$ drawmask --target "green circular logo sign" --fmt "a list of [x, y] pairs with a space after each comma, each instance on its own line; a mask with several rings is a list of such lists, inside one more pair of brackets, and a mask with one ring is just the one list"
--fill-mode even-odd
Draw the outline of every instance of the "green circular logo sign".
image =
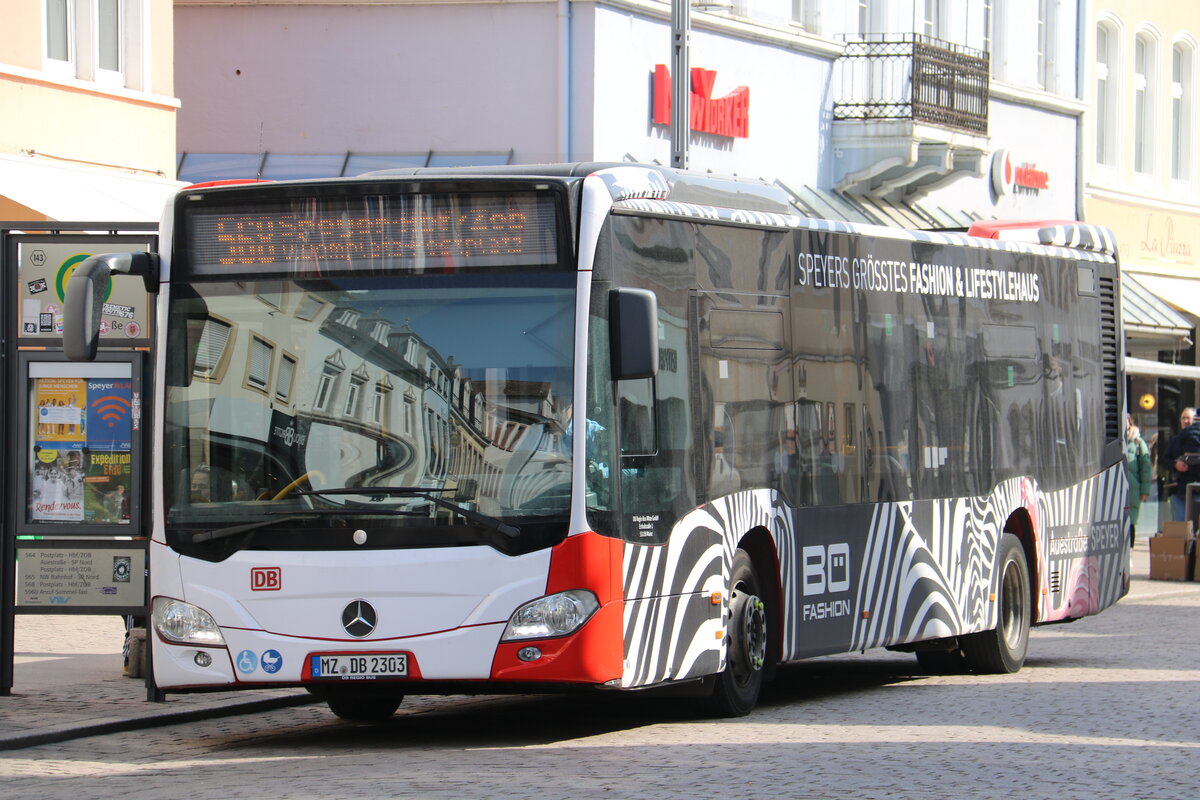
[[[93, 254], [82, 253], [74, 255], [65, 260], [60, 266], [56, 274], [55, 289], [60, 302], [65, 302], [65, 288], [70, 277], [78, 266]], [[107, 302], [111, 297], [113, 285], [110, 280], [104, 300]]]

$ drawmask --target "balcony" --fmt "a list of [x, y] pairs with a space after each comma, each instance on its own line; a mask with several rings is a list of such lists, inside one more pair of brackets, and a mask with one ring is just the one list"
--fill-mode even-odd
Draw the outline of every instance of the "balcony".
[[843, 55], [835, 62], [833, 82], [833, 141], [835, 160], [835, 185], [845, 192], [876, 195], [910, 195], [962, 171], [981, 174], [984, 155], [988, 148], [989, 54], [915, 33], [898, 35], [873, 35], [847, 41]]

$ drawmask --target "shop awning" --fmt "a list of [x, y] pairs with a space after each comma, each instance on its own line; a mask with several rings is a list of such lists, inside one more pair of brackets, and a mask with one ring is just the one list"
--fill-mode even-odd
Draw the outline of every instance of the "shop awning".
[[61, 164], [29, 157], [0, 155], [0, 196], [48, 220], [59, 221], [110, 221], [131, 222], [160, 220], [167, 198], [184, 184], [158, 177], [93, 169]]
[[1200, 367], [1196, 366], [1163, 363], [1146, 359], [1126, 357], [1125, 362], [1125, 370], [1127, 374], [1193, 380], [1200, 380]]
[[1190, 336], [1194, 325], [1171, 307], [1166, 301], [1143, 285], [1141, 276], [1135, 276], [1127, 272], [1122, 276], [1122, 319], [1127, 335], [1160, 336], [1172, 339], [1182, 339]]
[[1200, 278], [1195, 279], [1183, 277], [1167, 276], [1142, 272], [1126, 268], [1125, 275], [1130, 276], [1174, 309], [1184, 312], [1200, 319]]

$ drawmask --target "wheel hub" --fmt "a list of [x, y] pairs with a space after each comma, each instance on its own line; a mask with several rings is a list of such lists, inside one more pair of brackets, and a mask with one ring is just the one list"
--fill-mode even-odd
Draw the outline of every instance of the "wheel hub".
[[756, 595], [740, 594], [735, 599], [731, 622], [731, 655], [735, 671], [741, 674], [747, 675], [761, 669], [765, 663], [767, 640], [766, 625], [767, 627], [765, 603]]

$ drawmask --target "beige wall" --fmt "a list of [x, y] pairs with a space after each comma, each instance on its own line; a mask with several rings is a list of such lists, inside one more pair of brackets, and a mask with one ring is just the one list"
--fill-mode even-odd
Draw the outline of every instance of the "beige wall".
[[[1197, 188], [1200, 184], [1200, 139], [1197, 135], [1200, 124], [1200, 44], [1200, 3], [1169, 0], [1101, 0], [1090, 4], [1089, 29], [1085, 36], [1085, 99], [1094, 109], [1096, 100], [1096, 29], [1101, 20], [1107, 21], [1117, 29], [1119, 69], [1109, 79], [1117, 81], [1116, 129], [1110, 132], [1116, 136], [1116, 163], [1110, 166], [1096, 164], [1096, 126], [1099, 121], [1095, 113], [1088, 114], [1082, 159], [1089, 167], [1087, 179], [1091, 185], [1125, 190], [1162, 200], [1197, 203]], [[1172, 48], [1178, 41], [1190, 45], [1193, 53], [1191, 79], [1192, 114], [1190, 179], [1185, 185], [1171, 178]], [[1134, 172], [1134, 67], [1135, 37], [1145, 31], [1157, 45], [1153, 92], [1156, 104], [1153, 120], [1152, 173]]]
[[0, 108], [14, 110], [0, 125], [0, 152], [10, 154], [33, 151], [71, 159], [150, 172], [160, 172], [173, 179], [175, 166], [175, 110], [173, 106], [115, 97], [109, 94], [0, 75]]
[[1171, 208], [1162, 205], [1093, 197], [1088, 200], [1089, 219], [1111, 228], [1116, 235], [1122, 263], [1127, 267], [1166, 275], [1181, 276], [1197, 275], [1200, 268], [1200, 216], [1185, 209]]
[[3, 18], [4, 22], [0, 27], [0, 62], [28, 69], [40, 69], [42, 53], [41, 40], [42, 16], [42, 0], [4, 0]]
[[0, 110], [0, 154], [17, 155], [33, 152], [55, 156], [55, 163], [74, 163], [175, 177], [175, 121], [178, 102], [173, 96], [173, 0], [150, 0], [140, 7], [148, 10], [147, 35], [144, 39], [146, 73], [138, 88], [104, 87], [93, 81], [51, 74], [43, 69], [42, 48], [43, 33], [42, 0], [3, 0], [3, 23], [0, 27]]

